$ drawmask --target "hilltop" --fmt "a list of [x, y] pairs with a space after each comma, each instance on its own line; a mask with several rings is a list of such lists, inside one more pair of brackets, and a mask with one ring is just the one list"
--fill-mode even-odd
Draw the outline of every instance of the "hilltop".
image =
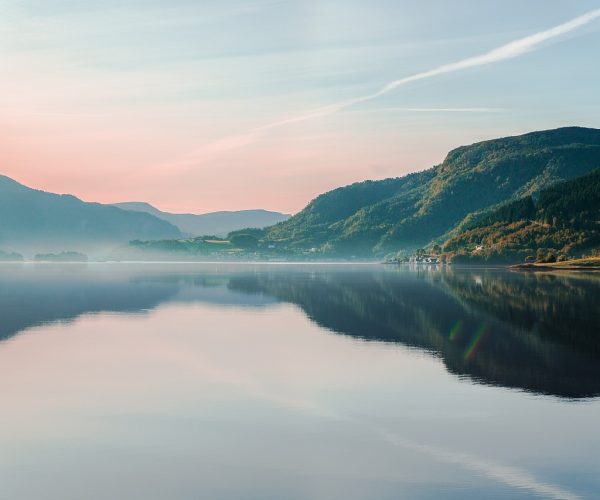
[[424, 171], [397, 178], [357, 183], [322, 194], [309, 203], [306, 208], [286, 221], [267, 228], [262, 236], [264, 243], [298, 249], [312, 249], [316, 254], [334, 256], [375, 256], [393, 252], [407, 252], [452, 238], [505, 203], [536, 194], [558, 182], [582, 176], [600, 166], [600, 130], [580, 127], [568, 127], [485, 141], [451, 150], [441, 164]]

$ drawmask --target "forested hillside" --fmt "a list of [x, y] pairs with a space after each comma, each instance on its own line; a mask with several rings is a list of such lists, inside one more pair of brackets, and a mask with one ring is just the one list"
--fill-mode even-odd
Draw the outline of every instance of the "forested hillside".
[[568, 127], [487, 141], [457, 148], [449, 153], [443, 163], [428, 170], [398, 178], [379, 181], [368, 181], [337, 189], [317, 197], [303, 210], [290, 219], [267, 229], [264, 236], [264, 242], [296, 248], [312, 248], [317, 254], [371, 256], [400, 251], [408, 252], [453, 237], [504, 203], [534, 194], [558, 182], [582, 176], [600, 166], [600, 130], [575, 127]]
[[500, 207], [482, 220], [446, 243], [443, 249], [449, 259], [455, 261], [475, 261], [506, 262], [527, 260], [550, 261], [571, 257], [577, 257], [600, 248], [600, 168], [574, 180], [557, 184], [540, 192], [538, 196], [528, 196]]

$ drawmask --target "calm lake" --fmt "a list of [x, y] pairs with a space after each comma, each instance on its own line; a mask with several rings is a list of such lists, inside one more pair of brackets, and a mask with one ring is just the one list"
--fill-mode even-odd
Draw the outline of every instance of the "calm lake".
[[525, 274], [502, 270], [416, 269], [375, 265], [90, 264], [86, 265], [24, 265], [0, 265], [0, 498], [24, 500], [171, 499], [325, 499], [474, 498], [600, 498], [600, 274]]

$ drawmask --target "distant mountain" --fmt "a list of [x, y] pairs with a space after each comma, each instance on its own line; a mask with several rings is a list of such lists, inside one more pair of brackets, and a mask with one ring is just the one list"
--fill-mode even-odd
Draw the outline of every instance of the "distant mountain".
[[261, 209], [234, 211], [222, 211], [203, 214], [180, 214], [164, 212], [145, 202], [126, 202], [114, 204], [114, 206], [129, 211], [149, 213], [176, 226], [184, 233], [191, 236], [213, 235], [224, 236], [233, 231], [244, 228], [263, 228], [287, 220], [290, 216], [286, 214]]
[[455, 235], [502, 204], [526, 196], [532, 195], [557, 182], [581, 176], [600, 166], [600, 130], [576, 127], [568, 127], [487, 141], [457, 148], [449, 153], [443, 163], [430, 169], [403, 177], [378, 181], [367, 181], [336, 189], [319, 196], [300, 212], [286, 221], [265, 229], [264, 242], [292, 248], [312, 248], [316, 254], [369, 256], [398, 251], [410, 251], [434, 242], [442, 242]]
[[586, 175], [570, 181], [558, 183], [551, 187], [541, 190], [537, 196], [528, 196], [507, 204], [497, 209], [480, 221], [444, 244], [444, 251], [452, 261], [519, 262], [529, 256], [535, 260], [540, 253], [540, 258], [544, 260], [550, 255], [554, 258], [579, 256], [584, 253], [600, 247], [600, 168]]
[[103, 246], [124, 243], [134, 239], [152, 239], [177, 238], [183, 236], [178, 228], [167, 222], [149, 214], [127, 211], [112, 206], [85, 202], [73, 196], [55, 194], [29, 188], [5, 176], [0, 176], [0, 248], [31, 252], [48, 251], [77, 250], [85, 251]]

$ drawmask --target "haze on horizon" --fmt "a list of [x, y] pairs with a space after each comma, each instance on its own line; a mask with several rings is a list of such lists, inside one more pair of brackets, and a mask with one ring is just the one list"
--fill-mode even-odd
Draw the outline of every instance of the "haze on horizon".
[[[0, 81], [1, 119], [0, 172], [34, 188], [77, 195], [90, 202], [147, 201], [164, 210], [195, 213], [256, 207], [294, 213], [321, 192], [356, 181], [397, 176], [438, 164], [449, 149], [481, 140], [568, 125], [599, 127], [600, 105], [597, 92], [600, 68], [596, 63], [600, 40], [600, 4], [596, 1], [513, 1], [487, 5], [473, 0], [413, 2], [407, 1], [292, 1], [258, 0], [229, 2], [178, 0], [91, 0], [85, 3], [68, 0], [9, 0], [0, 7], [0, 64], [6, 77]], [[507, 45], [525, 39], [525, 45]]]

